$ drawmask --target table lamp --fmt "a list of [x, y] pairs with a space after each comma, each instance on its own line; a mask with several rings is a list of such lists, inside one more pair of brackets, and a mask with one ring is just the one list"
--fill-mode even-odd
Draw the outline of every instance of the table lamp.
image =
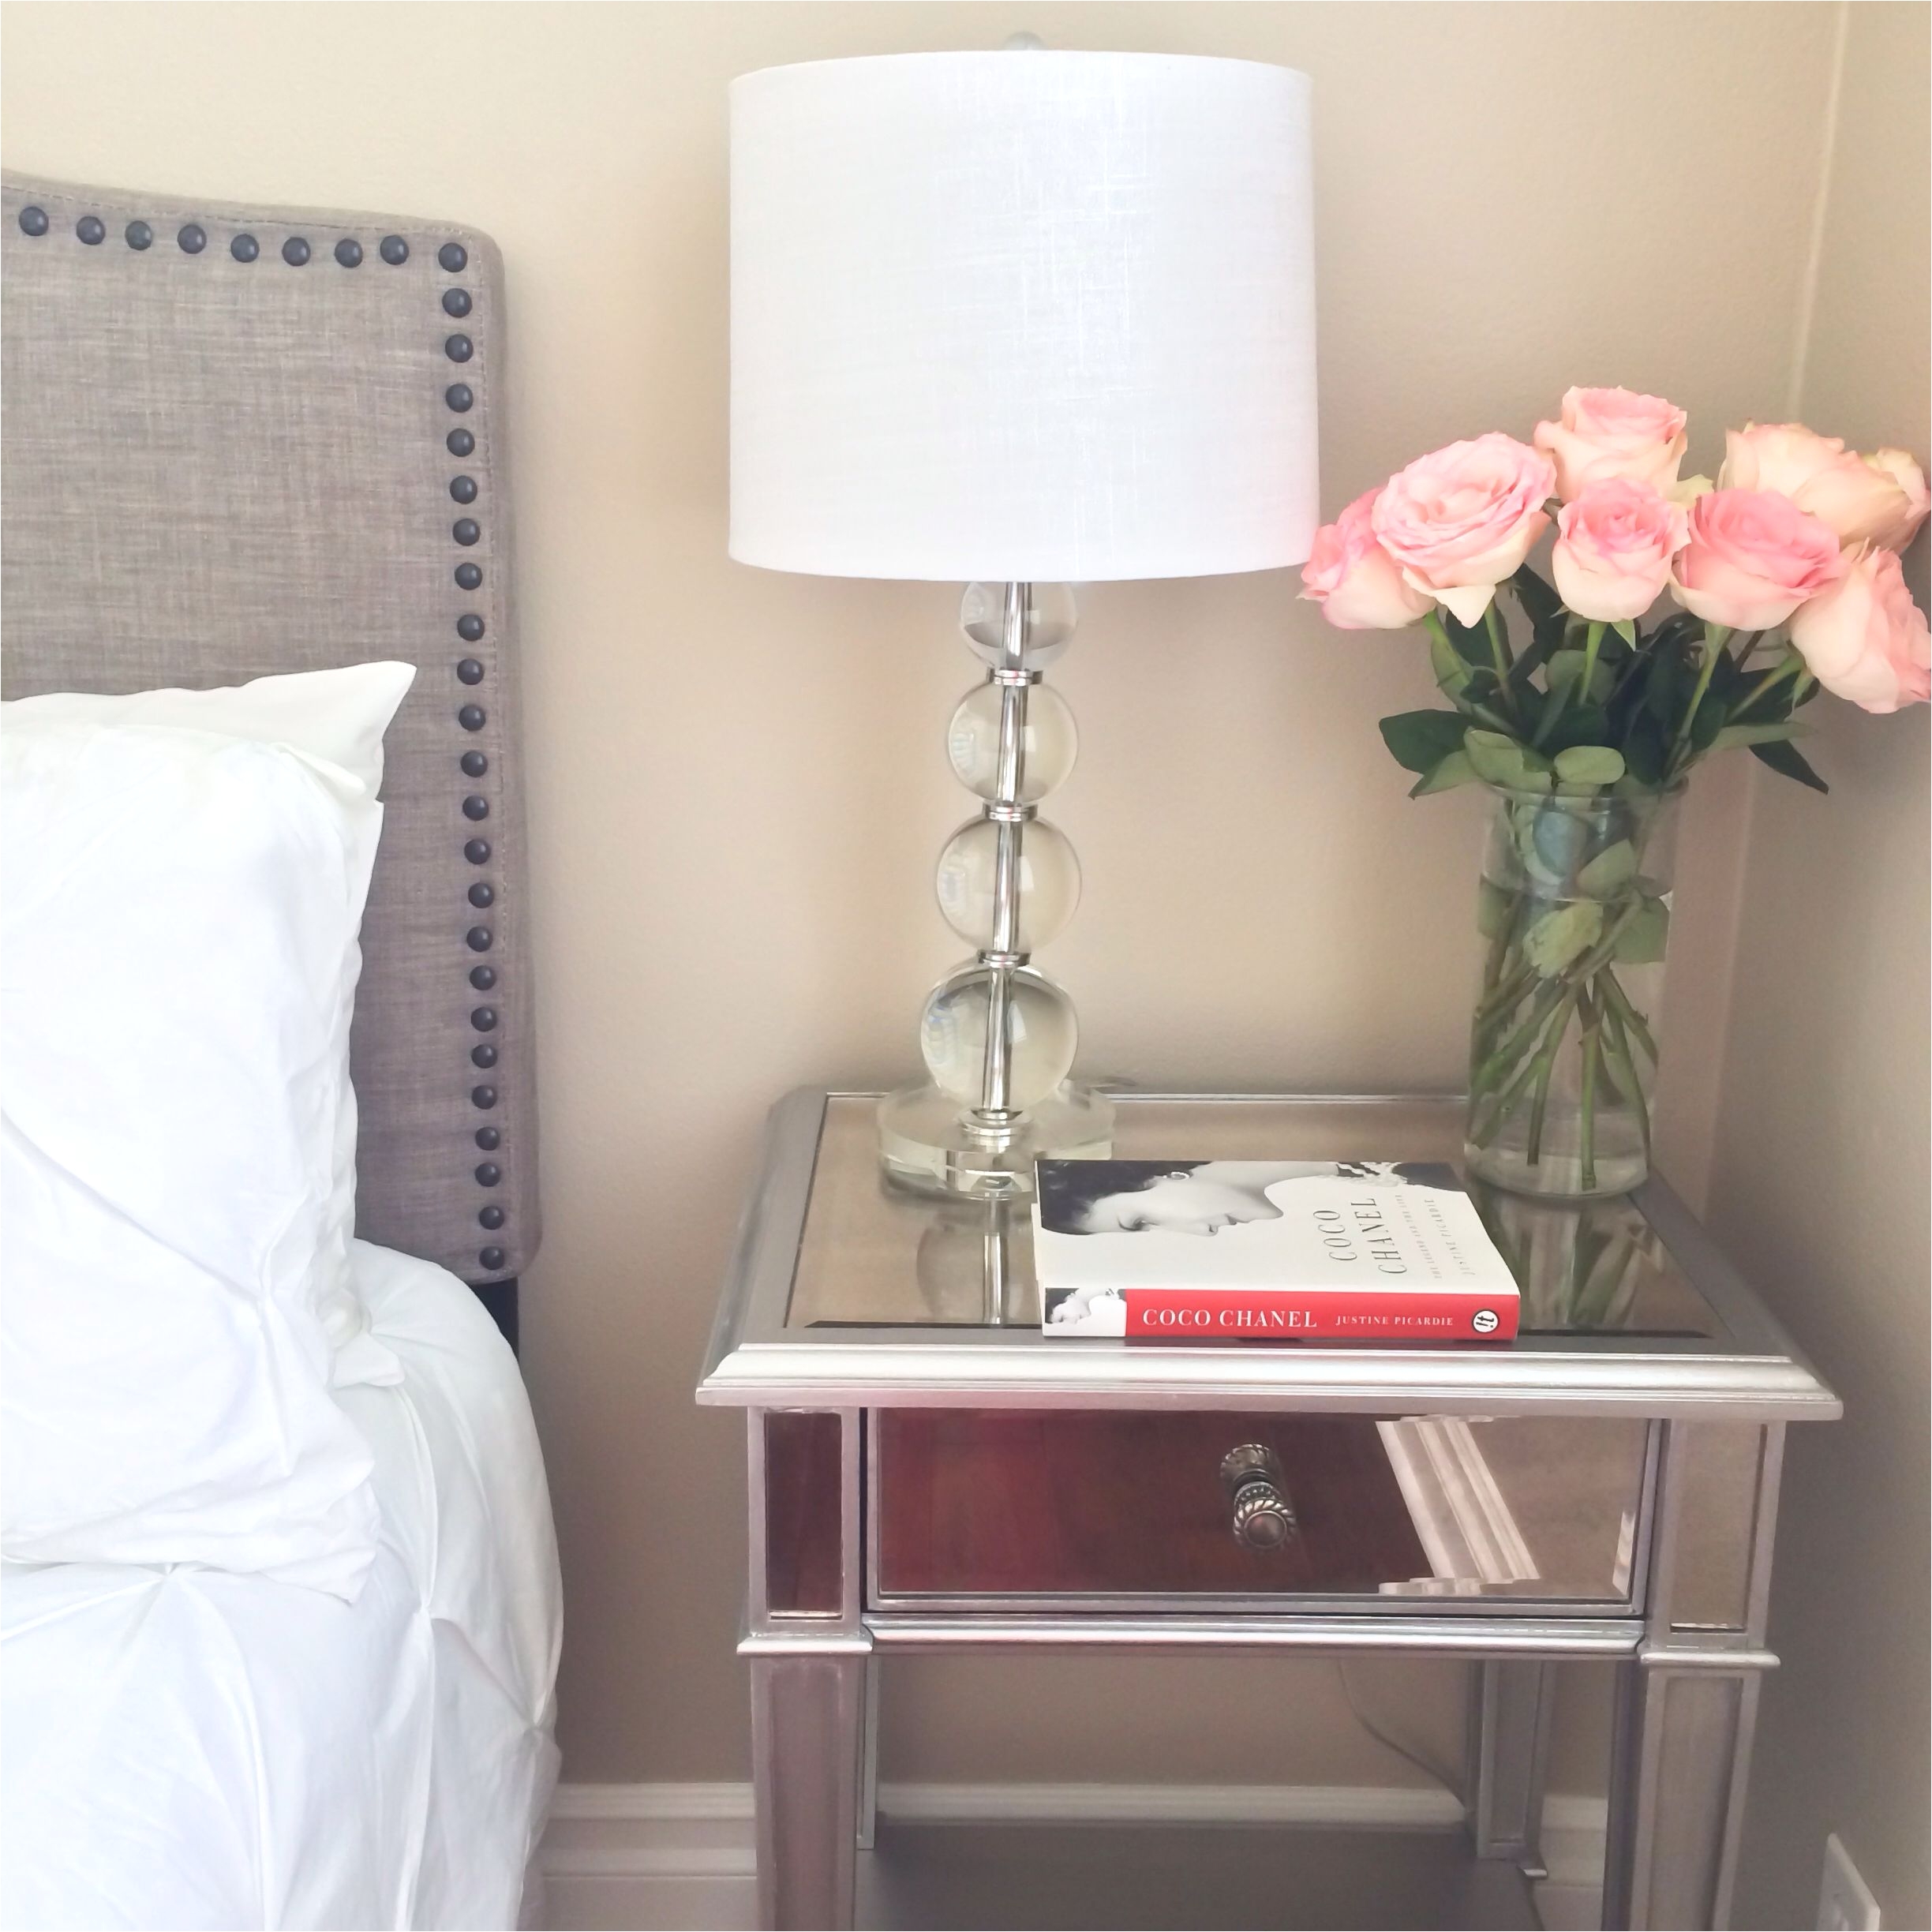
[[[946, 743], [953, 769], [980, 807], [943, 848], [937, 878], [941, 912], [975, 954], [930, 991], [919, 1028], [929, 1080], [889, 1096], [880, 1109], [881, 1157], [890, 1177], [920, 1190], [983, 1196], [1025, 1193], [1036, 1157], [1105, 1155], [1112, 1109], [1071, 1077], [1077, 1027], [1069, 995], [1031, 962], [1073, 912], [1080, 878], [1071, 845], [1037, 809], [1073, 766], [1076, 732], [1065, 704], [1039, 680], [1073, 633], [1072, 582], [1207, 575], [1279, 567], [1304, 561], [1318, 520], [1308, 79], [1276, 66], [1219, 58], [1024, 49], [826, 60], [747, 73], [731, 87], [731, 556], [765, 568], [844, 577], [964, 582], [960, 625], [986, 675], [954, 711]], [[1171, 679], [1181, 702], [1186, 673], [1178, 647]]]

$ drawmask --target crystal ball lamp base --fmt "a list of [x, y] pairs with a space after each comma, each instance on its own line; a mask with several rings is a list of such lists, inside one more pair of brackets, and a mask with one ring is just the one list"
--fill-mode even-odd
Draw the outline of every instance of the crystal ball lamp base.
[[1003, 1129], [982, 1130], [957, 1102], [928, 1082], [908, 1087], [886, 1096], [878, 1111], [882, 1165], [894, 1183], [922, 1193], [987, 1197], [1031, 1196], [1033, 1162], [1040, 1158], [1104, 1159], [1110, 1155], [1114, 1108], [1103, 1096], [1071, 1080]]
[[[1032, 1192], [1034, 1162], [1039, 1158], [1104, 1158], [1110, 1152], [1113, 1106], [1069, 1076], [1078, 1032], [1072, 1002], [1061, 987], [1030, 964], [1029, 954], [1062, 929], [1078, 902], [1079, 867], [1066, 839], [1032, 808], [1069, 773], [1076, 751], [1076, 730], [1063, 701], [1038, 682], [1040, 672], [1064, 652], [1075, 624], [1073, 597], [1065, 586], [970, 586], [961, 608], [961, 627], [969, 647], [989, 666], [989, 678], [957, 706], [947, 737], [954, 773], [983, 803], [983, 815], [960, 828], [942, 853], [936, 882], [941, 911], [956, 934], [978, 949], [978, 957], [949, 974], [927, 998], [919, 1039], [930, 1079], [886, 1096], [878, 1112], [882, 1166], [891, 1182], [923, 1193], [983, 1199], [1024, 1197]], [[990, 1040], [1004, 1052], [990, 1058]]]

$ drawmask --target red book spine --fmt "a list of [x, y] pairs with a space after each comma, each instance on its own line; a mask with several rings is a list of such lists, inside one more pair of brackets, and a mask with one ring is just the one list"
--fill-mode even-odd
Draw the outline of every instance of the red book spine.
[[1507, 1341], [1518, 1335], [1518, 1297], [1458, 1291], [1193, 1290], [1130, 1289], [1125, 1292], [1126, 1335], [1171, 1341], [1417, 1340]]

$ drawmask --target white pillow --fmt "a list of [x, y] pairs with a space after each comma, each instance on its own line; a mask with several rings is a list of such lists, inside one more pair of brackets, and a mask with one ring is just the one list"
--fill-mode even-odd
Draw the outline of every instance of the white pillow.
[[0, 706], [0, 1201], [6, 1279], [0, 1311], [0, 1530], [9, 1559], [197, 1564], [270, 1574], [354, 1597], [373, 1556], [376, 1523], [367, 1449], [330, 1395], [330, 1324], [354, 1328], [347, 1252], [353, 1226], [355, 1114], [347, 1061], [361, 920], [380, 827], [381, 737], [414, 675], [410, 665], [382, 664], [262, 680], [231, 691], [36, 697]]

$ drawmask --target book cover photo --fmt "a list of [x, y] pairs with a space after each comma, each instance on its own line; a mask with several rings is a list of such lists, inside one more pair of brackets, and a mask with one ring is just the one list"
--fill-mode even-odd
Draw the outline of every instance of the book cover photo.
[[1518, 1287], [1455, 1170], [1446, 1164], [1350, 1162], [1113, 1159], [1039, 1161], [1034, 1200], [1034, 1245], [1044, 1332], [1051, 1336], [1106, 1336], [1221, 1342], [1351, 1340], [1507, 1341], [1517, 1334]]

